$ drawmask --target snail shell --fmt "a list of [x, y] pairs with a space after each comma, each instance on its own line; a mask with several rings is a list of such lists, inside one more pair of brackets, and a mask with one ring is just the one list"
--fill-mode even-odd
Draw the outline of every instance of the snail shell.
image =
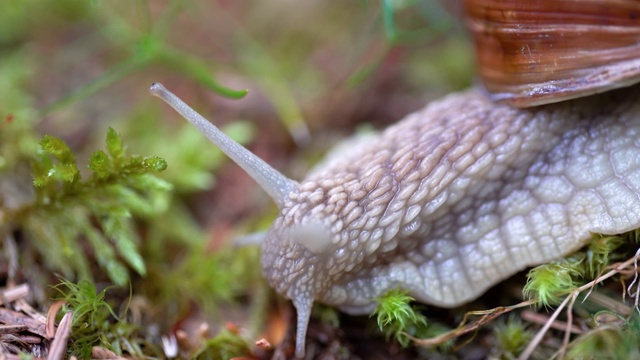
[[465, 0], [466, 22], [475, 41], [479, 75], [494, 100], [503, 101], [518, 107], [524, 107], [556, 102], [602, 92], [640, 82], [640, 0], [560, 0], [538, 1], [498, 0]]

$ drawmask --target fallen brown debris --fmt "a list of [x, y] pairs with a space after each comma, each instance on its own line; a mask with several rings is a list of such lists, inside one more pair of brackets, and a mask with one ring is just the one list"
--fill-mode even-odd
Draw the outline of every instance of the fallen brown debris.
[[[26, 299], [30, 297], [29, 285], [21, 284], [14, 286], [0, 289], [0, 359], [6, 360], [21, 359], [24, 354], [28, 354], [34, 359], [62, 359], [66, 352], [66, 344], [70, 330], [71, 322], [71, 313], [67, 314], [56, 330], [55, 325], [51, 324], [47, 333], [47, 318], [31, 306]], [[55, 352], [50, 351], [55, 343]]]

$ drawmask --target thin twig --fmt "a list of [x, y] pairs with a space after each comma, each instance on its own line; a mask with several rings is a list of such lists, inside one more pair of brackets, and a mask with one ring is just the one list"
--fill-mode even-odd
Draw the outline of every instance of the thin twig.
[[[536, 324], [541, 326], [547, 322], [549, 318], [549, 316], [542, 314], [529, 310], [523, 310], [521, 314], [521, 318], [526, 321], [531, 323]], [[563, 321], [557, 320], [551, 324], [551, 328], [557, 330], [564, 331], [567, 327], [567, 323]], [[576, 327], [571, 327], [571, 333], [579, 335], [584, 333], [584, 331]]]
[[51, 305], [47, 313], [46, 322], [46, 335], [47, 339], [52, 339], [55, 334], [55, 319], [57, 314], [62, 307], [66, 303], [62, 300], [58, 300]]
[[0, 334], [12, 334], [24, 331], [28, 329], [28, 327], [24, 325], [0, 325]]
[[5, 254], [8, 260], [8, 271], [6, 283], [9, 288], [15, 285], [15, 275], [18, 269], [18, 255], [17, 246], [14, 238], [11, 232], [8, 232], [4, 239], [4, 244]]
[[[640, 315], [640, 309], [638, 305], [639, 304], [640, 294], [640, 284], [638, 284], [638, 258], [640, 255], [640, 247], [635, 254], [634, 259], [634, 266], [635, 270], [634, 279], [627, 289], [627, 290], [632, 298], [634, 298], [634, 307], [639, 313]], [[635, 293], [632, 293], [631, 290], [634, 284], [637, 284]]]
[[570, 295], [571, 300], [567, 308], [567, 321], [563, 341], [562, 345], [559, 352], [559, 358], [562, 359], [564, 358], [565, 352], [568, 347], [570, 339], [571, 331], [573, 324], [573, 313], [572, 313], [575, 302], [579, 293], [575, 292]]
[[[421, 346], [430, 347], [439, 345], [465, 334], [476, 330], [483, 325], [506, 313], [516, 309], [532, 305], [536, 302], [529, 300], [512, 306], [504, 307], [498, 307], [490, 310], [470, 312], [466, 313], [459, 327], [443, 334], [427, 339], [421, 339], [413, 337], [407, 334], [408, 337], [414, 341], [414, 343]], [[482, 315], [482, 317], [464, 326], [469, 316], [476, 316], [478, 315]]]
[[69, 310], [63, 317], [59, 324], [53, 340], [50, 347], [49, 354], [47, 357], [47, 360], [59, 360], [63, 359], [66, 353], [67, 347], [67, 343], [70, 335], [73, 316], [73, 312]]
[[17, 312], [9, 309], [0, 307], [0, 323], [6, 324], [17, 325], [24, 325], [28, 327], [28, 332], [44, 337], [46, 336], [45, 326], [44, 322], [40, 322], [28, 316], [21, 312]]
[[532, 354], [535, 349], [541, 341], [553, 322], [558, 316], [561, 311], [566, 305], [569, 301], [570, 297], [568, 295], [565, 299], [554, 312], [547, 323], [542, 327], [520, 355], [517, 360], [527, 360]]
[[[570, 302], [567, 316], [569, 320], [561, 330], [566, 330], [565, 334], [576, 333], [582, 333], [573, 328], [572, 317], [572, 309], [578, 295], [585, 290], [589, 290], [588, 296], [596, 285], [615, 275], [624, 272], [632, 263], [637, 265], [637, 258], [640, 254], [640, 248], [635, 256], [622, 263], [616, 263], [606, 268], [611, 270], [599, 276], [594, 280], [571, 291], [560, 305], [549, 318], [518, 358], [520, 360], [528, 359], [541, 341], [547, 331], [558, 323], [556, 319], [561, 311]], [[430, 347], [439, 345], [468, 333], [476, 330], [483, 325], [506, 313], [516, 309], [536, 304], [536, 300], [528, 300], [509, 307], [498, 307], [490, 310], [467, 312], [459, 326], [455, 329], [434, 337], [426, 339], [420, 339], [406, 334], [416, 345]], [[482, 317], [468, 324], [465, 324], [469, 316], [477, 316], [482, 314]], [[568, 343], [569, 335], [565, 335], [563, 345]], [[635, 300], [638, 301], [638, 295]]]
[[[0, 297], [0, 305], [6, 306], [10, 303], [24, 298], [28, 296], [30, 292], [29, 288], [27, 284], [23, 284], [10, 288], [4, 289], [0, 289], [1, 296]], [[5, 302], [6, 299], [6, 304]]]
[[20, 298], [14, 302], [15, 309], [23, 312], [31, 317], [35, 320], [45, 325], [47, 321], [46, 317], [32, 307], [24, 298]]

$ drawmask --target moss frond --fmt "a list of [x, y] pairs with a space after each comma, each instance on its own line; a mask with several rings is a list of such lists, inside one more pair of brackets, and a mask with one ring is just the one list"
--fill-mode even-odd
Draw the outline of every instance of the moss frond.
[[92, 174], [87, 180], [83, 179], [76, 163], [75, 156], [63, 140], [50, 136], [45, 136], [40, 140], [41, 154], [33, 163], [34, 183], [36, 199], [27, 214], [24, 224], [27, 232], [33, 240], [34, 248], [40, 252], [47, 263], [56, 271], [60, 271], [68, 277], [92, 278], [89, 263], [82, 242], [83, 238], [89, 244], [98, 263], [115, 285], [125, 285], [129, 280], [128, 266], [140, 275], [146, 274], [146, 267], [138, 249], [139, 239], [132, 220], [132, 215], [149, 216], [166, 210], [171, 185], [152, 174], [166, 169], [166, 161], [157, 157], [127, 156], [125, 147], [116, 131], [109, 127], [106, 138], [107, 152], [97, 151], [91, 156], [88, 167]]
[[626, 237], [622, 235], [615, 235], [607, 236], [598, 234], [594, 234], [586, 252], [586, 259], [583, 272], [586, 278], [593, 279], [599, 275], [606, 266], [617, 260], [621, 259], [621, 255], [615, 252], [620, 246], [624, 245], [627, 241]]
[[546, 264], [533, 268], [527, 275], [527, 283], [523, 290], [525, 298], [537, 300], [538, 304], [546, 307], [559, 304], [563, 299], [563, 295], [566, 295], [578, 286], [581, 273], [579, 267], [582, 259], [570, 257], [572, 258], [562, 259], [552, 263]]
[[533, 337], [534, 335], [533, 331], [527, 329], [519, 317], [509, 316], [507, 320], [505, 321], [498, 322], [493, 329], [494, 334], [496, 339], [501, 358], [510, 358], [514, 359], [518, 356]]
[[148, 353], [153, 345], [137, 334], [141, 329], [130, 323], [122, 322], [105, 298], [108, 288], [98, 291], [93, 283], [85, 279], [75, 283], [61, 278], [61, 283], [53, 287], [59, 294], [58, 300], [65, 300], [65, 307], [73, 312], [71, 340], [68, 352], [81, 358], [90, 358], [93, 346], [100, 346], [113, 351], [118, 355], [122, 355], [124, 350], [134, 356], [142, 356], [141, 348], [146, 348]]
[[613, 263], [626, 257], [626, 252], [619, 249], [626, 244], [638, 243], [640, 231], [636, 230], [624, 234], [612, 235], [593, 234], [587, 249], [576, 253], [566, 258], [533, 268], [527, 275], [527, 283], [523, 290], [525, 298], [538, 300], [538, 304], [546, 307], [556, 305], [562, 301], [562, 297], [586, 281], [595, 279], [602, 274], [606, 267]]
[[387, 339], [393, 338], [397, 341], [404, 347], [409, 345], [410, 339], [406, 334], [414, 336], [426, 330], [427, 325], [427, 321], [426, 317], [415, 310], [409, 303], [415, 299], [407, 295], [406, 291], [395, 289], [389, 291], [380, 297], [375, 299], [378, 303], [374, 311], [371, 316], [376, 316], [378, 325], [380, 329], [385, 335]]

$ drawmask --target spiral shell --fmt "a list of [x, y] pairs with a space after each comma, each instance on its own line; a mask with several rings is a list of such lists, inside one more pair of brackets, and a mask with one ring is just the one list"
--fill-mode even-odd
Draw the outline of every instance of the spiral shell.
[[551, 103], [598, 93], [640, 82], [640, 0], [554, 0], [532, 1], [504, 0], [465, 0], [466, 21], [475, 41], [480, 76], [487, 90], [493, 94], [494, 100], [506, 102], [518, 107], [525, 107]]

